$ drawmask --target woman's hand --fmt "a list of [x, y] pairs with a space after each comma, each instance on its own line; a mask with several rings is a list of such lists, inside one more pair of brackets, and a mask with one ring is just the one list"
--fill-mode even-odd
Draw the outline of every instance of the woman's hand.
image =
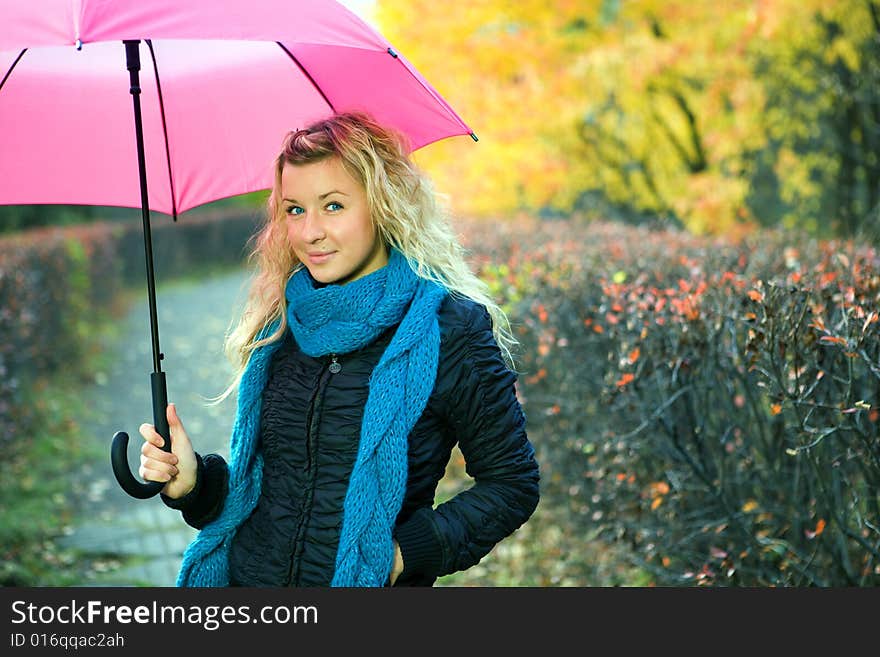
[[393, 539], [394, 551], [394, 560], [390, 577], [390, 585], [393, 586], [395, 582], [404, 569], [404, 565], [401, 551], [397, 541]]
[[157, 433], [153, 424], [143, 423], [138, 430], [145, 440], [141, 450], [141, 465], [139, 471], [140, 476], [147, 481], [167, 482], [161, 492], [172, 499], [177, 499], [187, 494], [195, 487], [197, 470], [196, 457], [189, 438], [177, 413], [174, 404], [169, 404], [166, 409], [171, 442], [171, 453], [167, 452], [161, 448], [165, 440]]

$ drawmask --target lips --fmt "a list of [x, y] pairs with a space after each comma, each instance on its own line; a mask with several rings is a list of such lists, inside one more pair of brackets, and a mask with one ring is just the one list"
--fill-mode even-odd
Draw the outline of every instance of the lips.
[[331, 258], [336, 252], [317, 252], [313, 253], [307, 253], [309, 261], [313, 264], [320, 264], [325, 262]]

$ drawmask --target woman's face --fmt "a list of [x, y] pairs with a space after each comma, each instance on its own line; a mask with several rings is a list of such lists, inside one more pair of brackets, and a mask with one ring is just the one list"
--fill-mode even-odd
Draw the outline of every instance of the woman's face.
[[314, 279], [322, 283], [343, 285], [379, 269], [388, 264], [388, 253], [371, 222], [367, 196], [363, 186], [345, 170], [340, 159], [334, 156], [317, 162], [301, 165], [286, 164], [282, 170], [281, 187], [282, 206], [286, 215], [288, 241], [298, 258], [307, 268]]

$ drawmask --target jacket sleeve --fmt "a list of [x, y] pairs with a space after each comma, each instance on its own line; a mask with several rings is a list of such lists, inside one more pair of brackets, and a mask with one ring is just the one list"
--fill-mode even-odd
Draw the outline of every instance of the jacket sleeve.
[[226, 462], [220, 455], [211, 453], [203, 457], [196, 452], [197, 466], [196, 484], [193, 489], [183, 497], [176, 499], [160, 494], [161, 499], [168, 507], [182, 511], [184, 521], [189, 525], [197, 529], [201, 529], [219, 515], [224, 505], [228, 490], [228, 468]]
[[484, 306], [477, 303], [471, 311], [465, 335], [451, 337], [456, 342], [446, 357], [453, 383], [445, 411], [449, 427], [455, 434], [473, 485], [434, 509], [421, 508], [395, 529], [395, 533], [404, 561], [403, 578], [410, 573], [419, 572], [437, 577], [469, 568], [480, 561], [496, 544], [519, 528], [533, 513], [539, 501], [539, 470], [533, 447], [527, 438], [524, 414], [515, 393], [516, 374], [508, 368], [493, 335], [490, 316]]

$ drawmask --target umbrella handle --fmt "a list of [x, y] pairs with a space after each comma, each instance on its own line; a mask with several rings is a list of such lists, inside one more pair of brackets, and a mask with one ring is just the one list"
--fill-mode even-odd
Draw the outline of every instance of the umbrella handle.
[[[152, 481], [144, 483], [137, 480], [133, 475], [129, 467], [127, 453], [129, 438], [127, 433], [120, 431], [113, 436], [111, 447], [111, 465], [117, 481], [124, 491], [134, 498], [141, 499], [147, 499], [156, 495], [164, 488], [165, 483]], [[165, 373], [160, 371], [151, 373], [154, 425], [157, 431], [164, 439], [163, 449], [168, 452], [172, 451], [167, 417], [167, 391]]]
[[[148, 289], [150, 306], [151, 333], [153, 344], [154, 370], [151, 376], [154, 425], [156, 430], [164, 439], [163, 450], [171, 452], [171, 444], [167, 416], [167, 393], [165, 375], [160, 368], [161, 354], [159, 346], [155, 300], [155, 292], [146, 172], [140, 100], [141, 91], [139, 77], [140, 66], [139, 49], [140, 40], [125, 40], [124, 44], [126, 53], [126, 67], [130, 75], [130, 92], [132, 97], [137, 148], [141, 196]], [[146, 499], [154, 496], [164, 488], [164, 482], [142, 482], [135, 479], [130, 470], [127, 457], [128, 435], [124, 432], [117, 432], [113, 438], [111, 448], [111, 463], [116, 480], [127, 494], [138, 499]]]

